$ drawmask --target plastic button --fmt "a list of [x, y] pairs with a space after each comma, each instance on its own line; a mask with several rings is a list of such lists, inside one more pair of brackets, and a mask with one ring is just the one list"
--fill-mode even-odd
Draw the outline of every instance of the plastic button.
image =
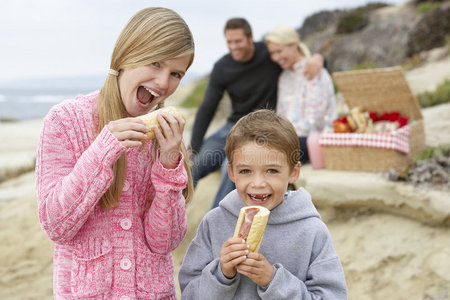
[[123, 258], [125, 259], [122, 259], [120, 263], [120, 267], [124, 270], [129, 270], [131, 267], [131, 261], [127, 258]]
[[126, 180], [124, 181], [123, 190], [124, 192], [128, 191], [128, 190], [130, 187], [130, 183]]
[[131, 220], [127, 218], [123, 218], [125, 219], [120, 220], [120, 226], [125, 230], [129, 230], [131, 228], [132, 224]]

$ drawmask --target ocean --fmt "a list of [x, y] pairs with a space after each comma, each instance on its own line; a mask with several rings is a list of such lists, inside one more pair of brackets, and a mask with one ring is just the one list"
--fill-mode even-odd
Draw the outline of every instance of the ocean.
[[26, 90], [6, 89], [0, 89], [0, 121], [9, 120], [26, 120], [43, 118], [53, 106], [66, 99], [73, 99], [76, 95], [88, 93], [94, 90], [76, 90], [78, 91], [70, 90], [34, 90], [30, 89]]
[[[43, 118], [53, 106], [67, 99], [73, 99], [76, 95], [90, 93], [96, 90], [100, 90], [104, 81], [104, 75], [96, 76], [63, 77], [55, 78], [24, 79], [0, 82], [0, 121], [11, 120], [26, 120]], [[193, 74], [184, 77], [181, 84], [187, 83], [201, 77]]]
[[89, 93], [100, 89], [104, 81], [104, 76], [73, 76], [69, 77], [28, 78], [0, 82], [0, 120], [26, 120], [43, 118], [53, 106], [67, 99], [73, 99], [76, 95]]

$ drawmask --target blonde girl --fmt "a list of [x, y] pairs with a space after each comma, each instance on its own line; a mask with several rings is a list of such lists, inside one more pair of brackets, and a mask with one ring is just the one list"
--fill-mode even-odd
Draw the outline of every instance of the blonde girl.
[[[101, 90], [65, 101], [53, 107], [45, 118], [38, 147], [36, 167], [38, 208], [41, 226], [54, 244], [54, 299], [176, 299], [173, 275], [173, 261], [170, 253], [183, 241], [187, 228], [185, 205], [192, 195], [192, 183], [182, 138], [185, 122], [181, 117], [161, 112], [157, 117], [162, 129], [148, 127], [136, 117], [163, 106], [165, 99], [175, 91], [194, 58], [194, 44], [192, 34], [183, 19], [175, 12], [165, 8], [154, 7], [141, 10], [130, 19], [116, 41], [107, 77]], [[141, 142], [147, 132], [153, 129], [157, 138], [153, 141]]]

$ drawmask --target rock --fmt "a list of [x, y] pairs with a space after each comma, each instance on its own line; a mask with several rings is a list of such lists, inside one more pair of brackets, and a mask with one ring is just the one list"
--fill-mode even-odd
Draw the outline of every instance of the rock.
[[319, 12], [307, 17], [304, 21], [301, 28], [297, 30], [302, 40], [306, 40], [317, 33], [322, 31], [326, 28], [331, 26], [335, 26], [339, 20], [346, 12], [342, 10], [334, 10], [332, 11], [323, 11]]
[[447, 3], [438, 7], [437, 9], [431, 10], [425, 13], [423, 17], [417, 25], [415, 29], [411, 32], [408, 44], [408, 49], [407, 56], [411, 56], [417, 53], [439, 47], [445, 46], [446, 42], [446, 38], [450, 33], [450, 3]]
[[413, 219], [426, 224], [443, 226], [450, 226], [450, 209], [449, 192], [417, 187], [405, 183], [393, 182], [389, 181], [380, 173], [343, 171], [315, 170], [309, 165], [302, 167], [300, 179], [296, 183], [296, 187], [303, 187], [312, 194], [314, 205], [324, 207], [341, 208], [359, 210], [369, 210], [385, 212]]
[[414, 185], [419, 186], [427, 186], [436, 188], [441, 189], [449, 190], [450, 186], [449, 183], [450, 173], [450, 169], [448, 163], [450, 158], [443, 155], [433, 158], [417, 162], [416, 165], [411, 167], [408, 173], [406, 180], [411, 181]]
[[[312, 52], [316, 52], [324, 54], [328, 61], [329, 69], [333, 72], [351, 69], [356, 66], [371, 65], [378, 67], [386, 67], [404, 64], [405, 59], [421, 52], [445, 45], [445, 39], [448, 35], [450, 23], [448, 17], [450, 4], [443, 3], [438, 9], [425, 14], [419, 12], [413, 2], [392, 6], [385, 6], [381, 4], [375, 4], [346, 11], [337, 10], [321, 12], [306, 18], [302, 26], [298, 31]], [[340, 20], [349, 14], [358, 12], [363, 15], [368, 14], [368, 24], [360, 30], [346, 34], [338, 34], [337, 31]]]

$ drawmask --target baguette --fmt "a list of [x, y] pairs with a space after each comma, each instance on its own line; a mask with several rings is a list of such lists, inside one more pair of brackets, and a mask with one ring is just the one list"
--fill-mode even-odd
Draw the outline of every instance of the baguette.
[[147, 141], [155, 138], [155, 134], [153, 128], [153, 126], [158, 125], [160, 130], [162, 130], [157, 120], [157, 113], [160, 112], [166, 112], [179, 115], [184, 119], [186, 120], [186, 118], [182, 112], [178, 109], [174, 107], [170, 106], [167, 107], [163, 107], [159, 109], [153, 111], [144, 115], [143, 115], [136, 117], [142, 120], [143, 120], [150, 129], [147, 133], [147, 137], [143, 140], [141, 140], [141, 142], [145, 142]]
[[[251, 252], [258, 252], [262, 242], [263, 237], [267, 223], [270, 213], [268, 209], [262, 206], [246, 206], [241, 208], [239, 216], [236, 224], [235, 231], [233, 237], [239, 237], [245, 240], [248, 245]], [[253, 214], [251, 213], [253, 210]]]

